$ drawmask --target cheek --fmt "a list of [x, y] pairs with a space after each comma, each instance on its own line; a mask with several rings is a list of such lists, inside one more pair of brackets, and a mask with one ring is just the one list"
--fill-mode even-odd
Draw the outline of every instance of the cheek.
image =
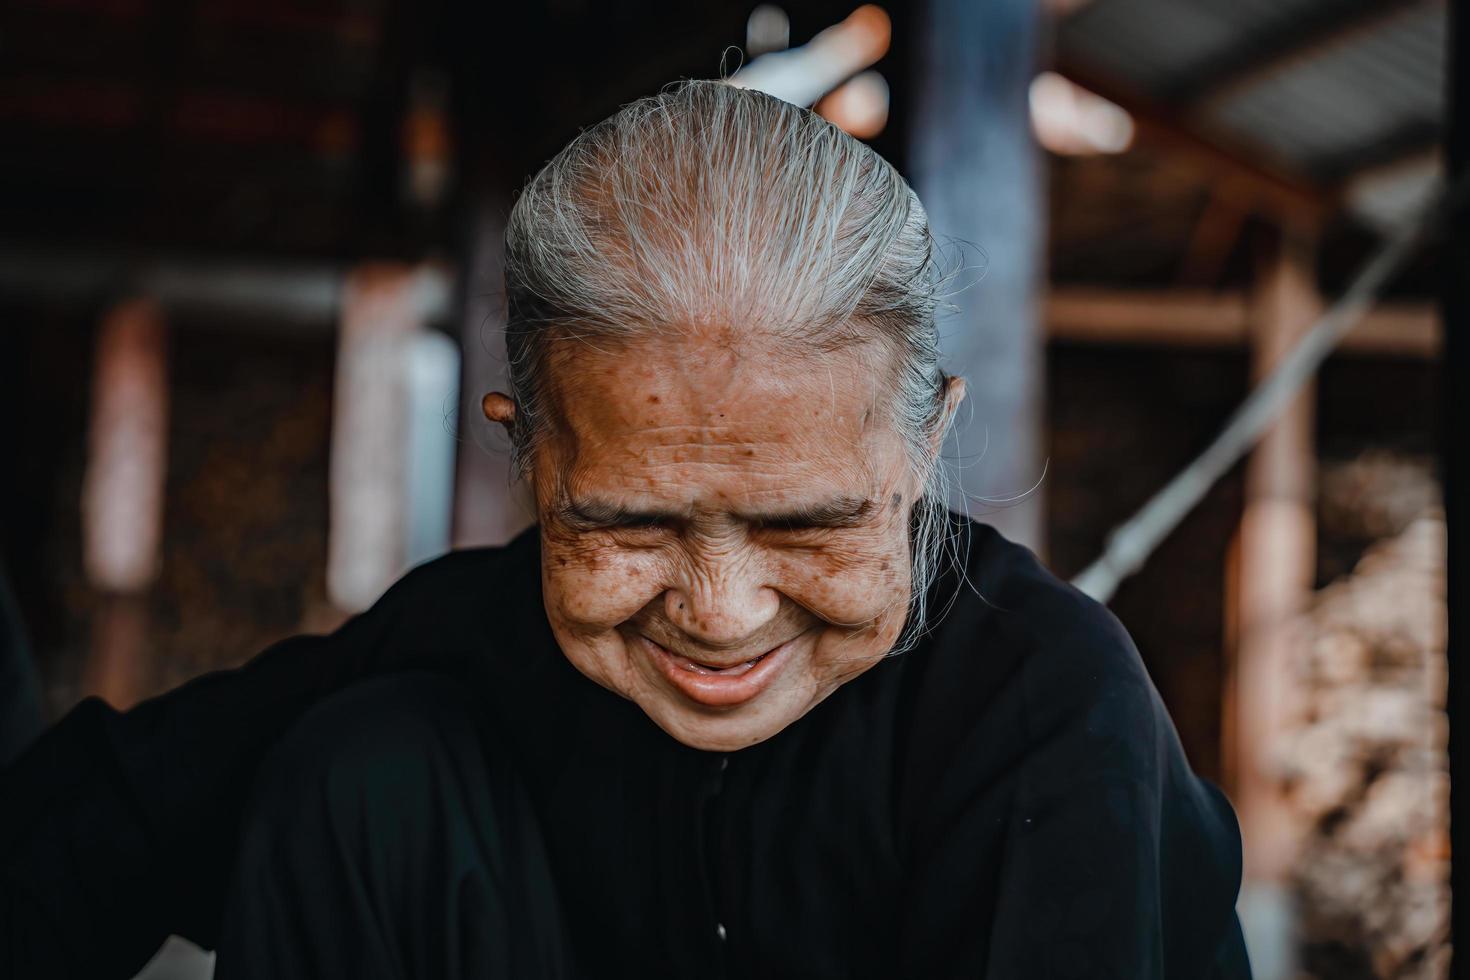
[[543, 537], [543, 589], [549, 613], [569, 625], [583, 629], [615, 627], [635, 614], [662, 591], [664, 558], [657, 551], [584, 546]]
[[901, 616], [907, 609], [910, 586], [907, 535], [883, 535], [870, 540], [778, 556], [776, 560], [781, 588], [791, 598], [832, 623], [867, 627], [896, 611]]

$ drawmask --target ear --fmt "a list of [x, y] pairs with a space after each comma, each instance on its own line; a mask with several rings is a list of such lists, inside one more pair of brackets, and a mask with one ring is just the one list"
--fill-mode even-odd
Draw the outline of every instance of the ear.
[[966, 382], [963, 378], [956, 376], [946, 376], [944, 383], [944, 405], [941, 418], [933, 433], [933, 451], [937, 454], [941, 449], [944, 438], [960, 405], [964, 400], [967, 390]]
[[504, 393], [496, 392], [489, 392], [482, 398], [482, 410], [489, 421], [500, 423], [509, 433], [513, 432], [516, 419], [516, 406], [514, 400]]

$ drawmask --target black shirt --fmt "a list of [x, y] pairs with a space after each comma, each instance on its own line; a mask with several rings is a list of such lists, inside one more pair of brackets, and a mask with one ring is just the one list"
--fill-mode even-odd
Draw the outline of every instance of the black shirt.
[[449, 672], [503, 723], [540, 820], [578, 959], [602, 976], [1117, 978], [1121, 980], [1245, 976], [1233, 908], [1241, 872], [1238, 826], [1223, 795], [1190, 772], [1175, 731], [1129, 637], [1110, 612], [1046, 572], [1030, 553], [979, 523], [969, 525], [968, 587], [950, 573], [936, 583], [932, 609], [953, 605], [914, 651], [879, 662], [770, 740], [728, 755], [691, 749], [663, 733], [634, 705], [580, 675], [557, 649], [541, 604], [538, 538], [534, 528], [505, 548], [457, 552], [412, 571], [369, 611], [329, 636], [288, 639], [237, 670], [207, 675], [121, 715], [90, 698], [41, 738], [0, 781], [0, 964], [35, 954], [80, 977], [128, 976], [171, 931], [212, 946], [244, 801], [260, 758], [308, 707], [362, 677], [413, 668]]

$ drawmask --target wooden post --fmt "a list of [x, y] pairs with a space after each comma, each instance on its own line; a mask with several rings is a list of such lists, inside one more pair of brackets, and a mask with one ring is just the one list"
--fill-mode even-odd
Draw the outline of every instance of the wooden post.
[[965, 267], [954, 282], [969, 286], [952, 300], [962, 311], [939, 322], [948, 369], [967, 378], [970, 395], [945, 454], [956, 468], [965, 496], [952, 497], [952, 507], [969, 510], [1015, 540], [1041, 551], [1043, 542], [1041, 431], [1042, 385], [1038, 295], [1044, 227], [1042, 161], [1031, 134], [1028, 96], [1040, 36], [1036, 0], [925, 0], [919, 7], [908, 162], [910, 174], [940, 240], [967, 244], [962, 255]]
[[404, 569], [403, 534], [406, 506], [405, 452], [407, 391], [402, 364], [410, 336], [423, 325], [415, 294], [413, 269], [395, 264], [364, 265], [351, 273], [344, 287], [338, 343], [329, 470], [328, 596], [335, 607], [350, 613], [368, 608]]
[[147, 592], [157, 573], [160, 553], [167, 454], [168, 391], [166, 333], [161, 309], [150, 299], [130, 299], [111, 307], [98, 334], [93, 380], [88, 456], [82, 491], [83, 565], [89, 580], [103, 595], [92, 625], [92, 647], [83, 669], [82, 686], [84, 693], [98, 695], [120, 709], [128, 707], [147, 694], [152, 665], [147, 662]]
[[[1284, 800], [1270, 756], [1298, 705], [1299, 691], [1290, 671], [1288, 627], [1310, 599], [1315, 573], [1315, 471], [1313, 385], [1304, 389], [1267, 432], [1247, 463], [1246, 494], [1234, 573], [1237, 646], [1228, 691], [1227, 772], [1241, 822], [1245, 867], [1240, 909], [1258, 980], [1292, 977], [1294, 937], [1288, 877], [1299, 848], [1301, 828]], [[1253, 374], [1258, 378], [1273, 368], [1321, 313], [1322, 305], [1315, 287], [1314, 253], [1309, 232], [1284, 228], [1262, 260], [1252, 301]]]
[[352, 613], [369, 607], [407, 567], [447, 551], [450, 541], [455, 446], [444, 415], [458, 398], [459, 352], [456, 343], [426, 326], [430, 313], [445, 306], [442, 270], [380, 262], [359, 266], [344, 283], [338, 344], [330, 467], [330, 505], [327, 572], [328, 598], [338, 610]]
[[[1470, 454], [1466, 450], [1461, 427], [1468, 398], [1454, 381], [1470, 375], [1470, 224], [1462, 215], [1448, 223], [1441, 270], [1444, 347], [1440, 385], [1442, 394], [1439, 436], [1447, 524], [1448, 690], [1446, 706], [1449, 728], [1451, 850], [1451, 893], [1459, 898], [1451, 903], [1451, 942], [1454, 948], [1453, 975], [1464, 976], [1470, 956], [1470, 813], [1470, 643], [1470, 532], [1470, 509], [1465, 505], [1470, 484]], [[1449, 186], [1458, 187], [1470, 177], [1470, 69], [1465, 59], [1470, 49], [1470, 19], [1463, 4], [1450, 10], [1448, 49], [1450, 53], [1446, 132], [1446, 158]]]

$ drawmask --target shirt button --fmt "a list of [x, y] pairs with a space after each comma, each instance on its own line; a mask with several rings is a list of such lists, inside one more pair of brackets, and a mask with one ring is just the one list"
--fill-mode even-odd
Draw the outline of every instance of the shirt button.
[[726, 941], [727, 933], [725, 926], [721, 923], [717, 923], [715, 930], [717, 938], [722, 942]]
[[729, 761], [728, 756], [722, 756], [720, 760], [720, 771], [725, 771], [728, 767]]

